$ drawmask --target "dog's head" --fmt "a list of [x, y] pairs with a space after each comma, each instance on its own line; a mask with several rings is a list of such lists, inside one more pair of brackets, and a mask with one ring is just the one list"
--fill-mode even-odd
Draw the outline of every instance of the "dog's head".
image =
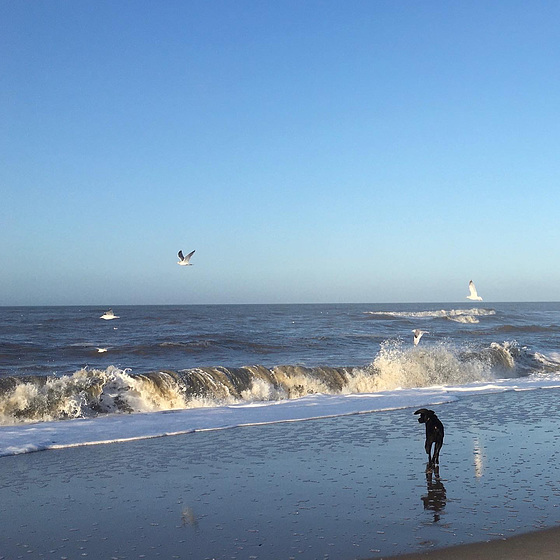
[[426, 423], [430, 418], [435, 416], [435, 412], [432, 410], [427, 409], [423, 408], [418, 410], [414, 413], [415, 415], [419, 414], [418, 422], [421, 423]]

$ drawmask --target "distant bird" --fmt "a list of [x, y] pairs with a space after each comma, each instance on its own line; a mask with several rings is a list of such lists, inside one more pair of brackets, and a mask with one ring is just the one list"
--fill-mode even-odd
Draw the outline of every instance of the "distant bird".
[[120, 317], [115, 315], [112, 309], [107, 310], [104, 314], [100, 316], [101, 319], [108, 320], [117, 319]]
[[420, 340], [423, 335], [428, 333], [428, 331], [423, 331], [419, 329], [416, 329], [412, 331], [414, 334], [413, 340], [414, 346], [417, 346]]
[[103, 353], [107, 352], [107, 348], [98, 347], [97, 349], [98, 353]]
[[475, 285], [471, 279], [468, 285], [470, 293], [466, 298], [471, 300], [478, 301], [482, 301], [482, 297], [479, 296], [476, 289]]
[[190, 262], [190, 260], [195, 251], [196, 250], [194, 250], [184, 257], [182, 250], [181, 249], [178, 253], [179, 260], [177, 264], [183, 266], [188, 266], [192, 265]]

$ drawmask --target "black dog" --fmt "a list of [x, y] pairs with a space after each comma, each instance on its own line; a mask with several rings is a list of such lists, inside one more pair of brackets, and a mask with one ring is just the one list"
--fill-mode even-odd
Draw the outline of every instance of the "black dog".
[[[441, 421], [439, 420], [434, 411], [422, 408], [413, 413], [421, 415], [420, 416], [417, 422], [426, 424], [426, 432], [425, 449], [429, 459], [428, 464], [429, 467], [439, 464], [439, 456], [440, 450], [443, 444], [444, 434], [444, 427]], [[434, 452], [432, 457], [431, 451], [432, 445], [434, 443]]]

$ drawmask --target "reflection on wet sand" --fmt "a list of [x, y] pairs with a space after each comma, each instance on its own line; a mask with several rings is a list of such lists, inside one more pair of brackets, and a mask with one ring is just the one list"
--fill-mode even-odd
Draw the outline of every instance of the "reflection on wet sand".
[[481, 478], [483, 475], [484, 462], [484, 458], [483, 449], [477, 437], [475, 437], [474, 442], [474, 462], [475, 474], [476, 478]]
[[427, 494], [421, 498], [424, 505], [424, 509], [433, 512], [433, 521], [434, 523], [438, 522], [443, 511], [446, 505], [446, 490], [441, 480], [439, 473], [439, 467], [427, 467], [426, 472]]
[[197, 530], [198, 530], [198, 519], [191, 507], [186, 507], [182, 509], [181, 518], [181, 523], [183, 527], [190, 526]]

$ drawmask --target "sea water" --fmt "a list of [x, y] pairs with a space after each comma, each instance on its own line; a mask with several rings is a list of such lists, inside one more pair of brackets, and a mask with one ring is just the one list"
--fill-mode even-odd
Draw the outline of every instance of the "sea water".
[[[159, 436], [166, 434], [250, 424], [268, 423], [436, 404], [478, 393], [560, 386], [560, 303], [471, 303], [460, 304], [384, 304], [134, 306], [113, 307], [117, 319], [102, 320], [106, 307], [0, 307], [0, 456], [48, 448]], [[427, 330], [418, 345], [413, 345], [413, 329]]]

